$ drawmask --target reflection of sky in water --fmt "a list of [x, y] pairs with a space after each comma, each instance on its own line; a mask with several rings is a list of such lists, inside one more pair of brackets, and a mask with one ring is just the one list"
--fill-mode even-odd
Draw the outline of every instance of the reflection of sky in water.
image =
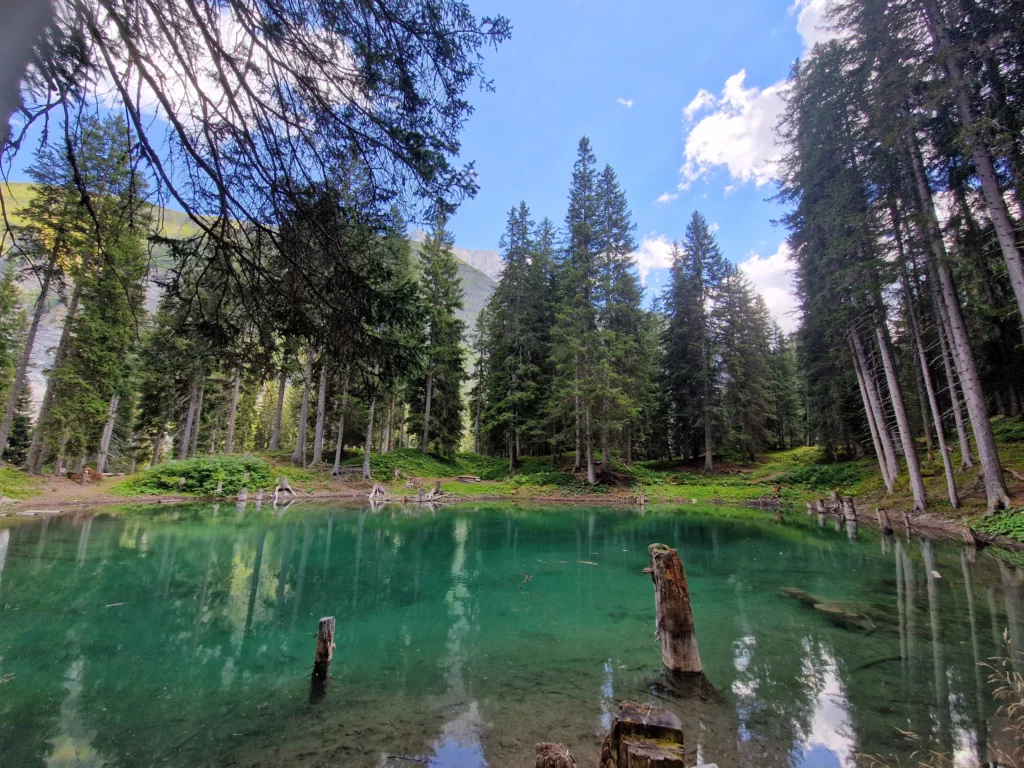
[[820, 647], [815, 654], [809, 643], [805, 640], [804, 678], [818, 689], [814, 698], [814, 708], [809, 730], [802, 745], [797, 745], [794, 752], [796, 768], [820, 766], [852, 766], [855, 744], [851, 735], [851, 726], [848, 711], [848, 703], [840, 681], [836, 659], [828, 649]]
[[[447, 637], [444, 663], [448, 688], [448, 698], [453, 700], [466, 696], [465, 683], [463, 679], [463, 668], [465, 657], [464, 645], [472, 631], [470, 599], [466, 569], [466, 545], [468, 534], [468, 522], [460, 519], [452, 529], [455, 547], [451, 569], [452, 585], [444, 599], [452, 622]], [[485, 768], [487, 763], [480, 737], [483, 721], [477, 701], [470, 701], [458, 715], [444, 724], [441, 735], [433, 744], [433, 754], [428, 764], [437, 768]]]

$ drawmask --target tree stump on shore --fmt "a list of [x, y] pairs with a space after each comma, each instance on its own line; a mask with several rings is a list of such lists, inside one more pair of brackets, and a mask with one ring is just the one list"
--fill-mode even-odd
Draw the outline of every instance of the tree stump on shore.
[[577, 764], [575, 760], [564, 746], [560, 744], [544, 743], [537, 745], [537, 751], [535, 768], [577, 768]]
[[631, 701], [624, 701], [620, 705], [611, 729], [602, 746], [599, 768], [686, 768], [682, 725], [677, 716], [664, 709]]
[[703, 678], [703, 667], [699, 654], [685, 572], [677, 551], [664, 544], [655, 543], [649, 546], [650, 568], [645, 570], [650, 572], [654, 583], [657, 633], [660, 641], [663, 665], [666, 677], [673, 685], [684, 681], [688, 683], [695, 678]]

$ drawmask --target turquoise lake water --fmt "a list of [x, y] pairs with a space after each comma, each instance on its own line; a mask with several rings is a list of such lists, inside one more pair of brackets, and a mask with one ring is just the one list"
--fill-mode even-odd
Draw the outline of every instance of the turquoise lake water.
[[[857, 538], [794, 513], [779, 522], [768, 512], [701, 508], [628, 510], [477, 505], [434, 510], [295, 505], [286, 511], [222, 503], [0, 522], [0, 766], [19, 768], [89, 766], [532, 766], [537, 741], [562, 741], [584, 766], [596, 766], [599, 746], [620, 700], [633, 699], [668, 707], [680, 715], [693, 764], [850, 767], [874, 753], [908, 759], [914, 747], [900, 731], [911, 732], [964, 767], [987, 761], [1007, 745], [984, 669], [976, 665], [998, 653], [1004, 632], [1022, 640], [1022, 572], [988, 550], [976, 555], [951, 545], [900, 537], [887, 540], [862, 527]], [[665, 699], [655, 685], [661, 672], [646, 546], [656, 541], [678, 548], [688, 576], [701, 655], [717, 695], [702, 701]], [[309, 678], [319, 617], [337, 617], [337, 647], [327, 696], [311, 704]], [[801, 601], [786, 588], [814, 596]]]

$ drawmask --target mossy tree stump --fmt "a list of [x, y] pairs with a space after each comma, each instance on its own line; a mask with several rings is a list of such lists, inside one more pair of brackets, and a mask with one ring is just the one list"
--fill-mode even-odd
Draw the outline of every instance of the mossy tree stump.
[[675, 715], [661, 708], [632, 701], [623, 701], [620, 705], [610, 732], [604, 742], [601, 755], [600, 768], [685, 768], [684, 740], [681, 722]]

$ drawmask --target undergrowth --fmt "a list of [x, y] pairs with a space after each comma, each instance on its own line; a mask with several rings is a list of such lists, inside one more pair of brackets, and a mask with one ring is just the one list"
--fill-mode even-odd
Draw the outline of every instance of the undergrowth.
[[43, 482], [42, 478], [27, 474], [9, 466], [0, 466], [0, 496], [10, 499], [21, 500], [41, 495]]
[[[214, 495], [219, 481], [223, 483], [222, 490], [223, 495], [235, 495], [245, 484], [249, 489], [272, 488], [274, 483], [270, 465], [262, 459], [254, 456], [218, 456], [214, 457], [198, 457], [181, 461], [170, 461], [148, 469], [141, 473], [129, 478], [112, 489], [116, 493], [127, 496], [181, 493], [197, 495]], [[244, 472], [250, 472], [248, 483], [244, 481]]]
[[970, 525], [974, 530], [983, 534], [1005, 536], [1024, 543], [1024, 509], [1017, 509], [1007, 510], [999, 514], [989, 517], [979, 516], [971, 518]]

